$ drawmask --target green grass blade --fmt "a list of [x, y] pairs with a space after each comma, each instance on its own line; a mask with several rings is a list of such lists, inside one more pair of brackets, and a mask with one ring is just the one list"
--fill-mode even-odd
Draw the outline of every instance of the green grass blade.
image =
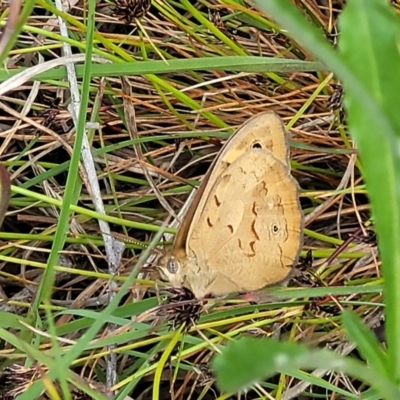
[[357, 345], [359, 351], [366, 361], [377, 370], [379, 371], [380, 375], [384, 375], [389, 376], [387, 355], [383, 350], [375, 335], [364, 325], [358, 316], [348, 311], [344, 310], [342, 314], [342, 321], [348, 337], [351, 341]]

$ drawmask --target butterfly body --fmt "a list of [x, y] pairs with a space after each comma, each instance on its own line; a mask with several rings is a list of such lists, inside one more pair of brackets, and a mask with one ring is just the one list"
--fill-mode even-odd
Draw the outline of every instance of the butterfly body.
[[204, 179], [176, 237], [171, 253], [161, 261], [161, 270], [173, 286], [184, 286], [190, 288], [197, 298], [202, 298], [208, 295], [221, 296], [233, 292], [248, 292], [258, 290], [266, 286], [281, 282], [288, 278], [293, 266], [297, 261], [302, 244], [303, 218], [299, 202], [297, 184], [290, 173], [288, 148], [286, 134], [278, 117], [272, 112], [257, 115], [244, 124], [226, 143]]

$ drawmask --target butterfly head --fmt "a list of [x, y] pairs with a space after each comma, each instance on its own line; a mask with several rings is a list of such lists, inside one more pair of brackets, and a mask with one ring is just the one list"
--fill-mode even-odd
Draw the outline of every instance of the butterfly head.
[[160, 271], [161, 279], [169, 283], [174, 287], [184, 287], [188, 289], [199, 299], [206, 297], [207, 294], [210, 294], [206, 288], [208, 286], [210, 278], [204, 269], [199, 268], [193, 258], [185, 256], [187, 254], [183, 252], [181, 253], [176, 251], [172, 254], [168, 254], [162, 257], [161, 258], [158, 263], [158, 270]]
[[161, 276], [161, 279], [170, 283], [174, 287], [180, 287], [185, 286], [185, 276], [182, 269], [183, 260], [179, 257], [171, 254], [167, 254], [160, 259], [157, 266]]

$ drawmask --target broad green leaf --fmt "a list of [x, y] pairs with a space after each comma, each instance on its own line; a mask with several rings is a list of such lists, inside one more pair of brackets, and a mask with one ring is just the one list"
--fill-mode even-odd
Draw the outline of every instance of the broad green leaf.
[[345, 102], [348, 112], [350, 132], [358, 146], [377, 231], [385, 281], [384, 289], [386, 305], [386, 322], [389, 362], [389, 368], [393, 381], [400, 381], [400, 292], [400, 203], [400, 142], [399, 137], [400, 127], [397, 109], [399, 102], [399, 51], [398, 47], [400, 23], [399, 18], [385, 0], [353, 0], [348, 2], [339, 22], [340, 34], [339, 53], [332, 48], [317, 29], [307, 22], [298, 9], [288, 0], [255, 0], [259, 8], [273, 16], [299, 42], [305, 45], [342, 80], [345, 92]]
[[[400, 70], [394, 66], [400, 65], [399, 45], [400, 33], [400, 20], [388, 4], [381, 0], [351, 0], [340, 18], [341, 35], [339, 45], [340, 54], [376, 103], [376, 113], [369, 113], [360, 101], [359, 96], [348, 87], [346, 89], [345, 105], [348, 111], [348, 120], [350, 132], [355, 139], [359, 149], [369, 196], [378, 235], [378, 241], [381, 254], [386, 308], [386, 328], [389, 361], [387, 367], [395, 381], [400, 379], [400, 298], [400, 153], [400, 114], [397, 109], [400, 102]], [[379, 115], [386, 120], [389, 130], [382, 130]], [[354, 24], [357, 20], [357, 35], [354, 35]], [[362, 37], [362, 46], [359, 45]]]
[[400, 391], [382, 375], [372, 368], [364, 365], [360, 362], [349, 357], [343, 357], [331, 351], [316, 349], [309, 350], [305, 345], [289, 342], [281, 342], [271, 339], [244, 338], [229, 343], [220, 355], [216, 356], [211, 365], [216, 373], [218, 383], [221, 389], [229, 393], [235, 393], [245, 389], [258, 382], [271, 376], [277, 372], [289, 374], [299, 369], [311, 370], [318, 368], [346, 373], [367, 383], [378, 390], [383, 398], [390, 399], [400, 398]]

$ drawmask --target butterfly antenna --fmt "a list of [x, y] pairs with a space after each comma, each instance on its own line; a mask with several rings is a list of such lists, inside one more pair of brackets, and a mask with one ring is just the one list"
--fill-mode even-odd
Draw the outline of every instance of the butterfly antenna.
[[[115, 232], [111, 232], [109, 235], [115, 239], [119, 240], [125, 243], [128, 243], [133, 244], [143, 249], [147, 249], [148, 248], [148, 244], [134, 239], [126, 235]], [[162, 251], [154, 247], [153, 252], [157, 254], [162, 254]]]

